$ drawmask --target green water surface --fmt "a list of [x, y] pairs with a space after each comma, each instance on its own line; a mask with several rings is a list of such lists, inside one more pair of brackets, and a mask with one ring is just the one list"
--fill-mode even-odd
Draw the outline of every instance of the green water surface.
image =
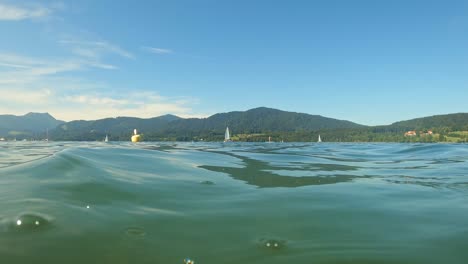
[[178, 264], [189, 256], [197, 264], [252, 263], [468, 263], [468, 146], [443, 144], [333, 144], [275, 143], [269, 144], [225, 143], [62, 143], [10, 142], [0, 144], [0, 263], [143, 263]]

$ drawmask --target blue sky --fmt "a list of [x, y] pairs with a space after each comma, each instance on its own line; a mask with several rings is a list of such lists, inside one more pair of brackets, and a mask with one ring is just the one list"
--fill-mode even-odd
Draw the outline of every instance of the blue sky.
[[24, 114], [28, 112], [48, 112], [58, 118], [65, 120], [126, 116], [150, 117], [170, 113], [186, 117], [205, 117], [215, 113], [247, 109], [263, 106], [348, 120], [367, 125], [387, 124], [401, 120], [430, 115], [468, 111], [468, 1], [374, 1], [351, 1], [339, 0], [321, 1], [211, 0], [125, 1], [91, 0], [69, 1], [0, 1], [0, 114]]

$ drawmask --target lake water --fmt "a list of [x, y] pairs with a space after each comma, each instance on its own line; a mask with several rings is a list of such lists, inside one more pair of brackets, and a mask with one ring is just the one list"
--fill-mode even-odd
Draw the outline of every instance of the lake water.
[[195, 260], [195, 264], [306, 263], [468, 263], [468, 145], [432, 144], [343, 144], [265, 143], [259, 144], [237, 143], [120, 143], [0, 142], [0, 263], [113, 263], [183, 264], [186, 257]]

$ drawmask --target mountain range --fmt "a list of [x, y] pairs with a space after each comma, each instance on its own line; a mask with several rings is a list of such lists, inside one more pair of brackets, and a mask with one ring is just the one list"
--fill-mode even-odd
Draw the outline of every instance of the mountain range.
[[348, 121], [301, 113], [283, 111], [265, 107], [261, 107], [245, 111], [237, 111], [225, 113], [219, 113], [206, 118], [183, 118], [173, 115], [166, 115], [146, 119], [131, 117], [108, 118], [90, 121], [81, 120], [66, 122], [57, 120], [47, 113], [30, 113], [23, 116], [0, 115], [0, 137], [13, 138], [29, 138], [42, 139], [46, 137], [46, 130], [51, 140], [101, 140], [107, 135], [113, 140], [128, 140], [134, 128], [137, 128], [147, 141], [156, 140], [176, 140], [180, 141], [203, 140], [222, 140], [226, 127], [229, 126], [235, 139], [245, 141], [264, 141], [268, 136], [291, 141], [312, 141], [319, 134], [325, 135], [331, 141], [373, 141], [391, 137], [392, 141], [399, 141], [403, 132], [407, 130], [439, 130], [444, 133], [468, 130], [468, 113], [460, 113], [427, 117], [398, 122], [385, 126], [365, 126]]
[[11, 137], [28, 138], [37, 136], [41, 134], [46, 134], [47, 130], [51, 130], [62, 124], [66, 122], [57, 120], [48, 113], [29, 113], [23, 116], [7, 115], [0, 115], [0, 137]]
[[92, 140], [103, 137], [108, 133], [113, 140], [126, 140], [130, 132], [135, 128], [145, 135], [145, 140], [196, 140], [201, 139], [214, 140], [221, 139], [227, 126], [231, 127], [232, 133], [241, 134], [256, 134], [276, 132], [315, 131], [322, 129], [356, 128], [364, 126], [349, 121], [339, 120], [316, 115], [312, 115], [300, 113], [288, 112], [270, 108], [260, 107], [243, 112], [239, 111], [215, 114], [207, 118], [190, 118], [186, 119], [171, 115], [166, 115], [153, 118], [145, 119], [130, 117], [124, 117], [110, 118], [93, 121], [73, 121], [58, 126], [51, 134], [52, 138], [66, 140]]

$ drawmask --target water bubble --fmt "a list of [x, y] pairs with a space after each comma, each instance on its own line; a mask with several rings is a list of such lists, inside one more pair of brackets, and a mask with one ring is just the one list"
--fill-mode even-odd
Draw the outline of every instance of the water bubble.
[[194, 264], [195, 263], [194, 260], [188, 259], [190, 258], [185, 258], [184, 261], [185, 264]]
[[279, 239], [275, 238], [262, 238], [258, 241], [262, 247], [265, 247], [270, 249], [279, 250], [285, 247], [286, 245], [286, 241], [284, 240]]
[[37, 231], [41, 230], [45, 230], [51, 227], [52, 227], [51, 222], [51, 218], [47, 216], [39, 214], [33, 213], [26, 213], [21, 215], [16, 218], [17, 220], [11, 224], [12, 231], [29, 232]]

